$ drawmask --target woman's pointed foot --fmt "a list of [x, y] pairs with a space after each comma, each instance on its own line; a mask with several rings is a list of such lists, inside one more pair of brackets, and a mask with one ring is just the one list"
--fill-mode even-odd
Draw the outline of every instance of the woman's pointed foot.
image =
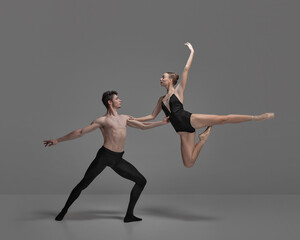
[[275, 114], [273, 113], [264, 113], [264, 114], [253, 116], [253, 120], [256, 121], [261, 121], [269, 119], [273, 119], [275, 116]]
[[208, 126], [204, 132], [200, 134], [199, 133], [199, 137], [200, 141], [206, 141], [208, 138], [211, 132], [212, 127], [210, 126]]

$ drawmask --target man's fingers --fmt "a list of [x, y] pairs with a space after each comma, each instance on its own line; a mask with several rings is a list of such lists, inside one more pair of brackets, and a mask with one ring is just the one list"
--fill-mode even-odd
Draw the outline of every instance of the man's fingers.
[[45, 147], [53, 145], [54, 144], [50, 141], [46, 140], [44, 142]]

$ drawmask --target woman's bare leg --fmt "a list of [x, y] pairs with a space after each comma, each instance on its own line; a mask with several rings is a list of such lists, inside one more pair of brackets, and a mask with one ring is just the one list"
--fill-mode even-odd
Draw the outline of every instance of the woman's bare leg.
[[210, 134], [211, 130], [211, 126], [216, 125], [231, 123], [238, 123], [250, 121], [260, 121], [268, 119], [274, 118], [274, 113], [267, 113], [255, 116], [251, 115], [239, 115], [235, 114], [225, 115], [214, 115], [196, 114], [192, 114], [191, 119], [191, 124], [195, 129], [199, 128], [208, 127], [203, 133], [199, 134], [199, 140], [195, 145], [195, 133], [179, 133], [181, 141], [181, 151], [183, 163], [185, 167], [189, 168], [193, 166], [201, 150], [208, 138]]
[[211, 127], [207, 127], [205, 131], [203, 133], [199, 134], [199, 140], [194, 147], [193, 154], [192, 152], [192, 157], [193, 165], [194, 163], [198, 157], [199, 154], [203, 146], [207, 140], [209, 136], [211, 131]]
[[199, 134], [199, 140], [195, 145], [195, 133], [188, 133], [182, 134], [180, 135], [181, 141], [181, 150], [182, 158], [184, 166], [189, 168], [193, 166], [202, 148], [210, 135], [211, 127], [207, 127], [207, 128], [203, 133]]
[[258, 116], [250, 115], [239, 115], [235, 114], [225, 115], [216, 115], [196, 114], [192, 114], [191, 117], [191, 124], [195, 129], [210, 126], [223, 124], [234, 123], [238, 123], [250, 121], [260, 121], [268, 119], [274, 118], [274, 113], [263, 113], [265, 114], [257, 115]]

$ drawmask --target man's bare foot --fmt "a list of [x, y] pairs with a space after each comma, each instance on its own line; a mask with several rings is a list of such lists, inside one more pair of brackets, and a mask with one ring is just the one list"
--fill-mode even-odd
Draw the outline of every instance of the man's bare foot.
[[212, 127], [210, 126], [208, 126], [204, 132], [200, 134], [199, 133], [199, 137], [200, 141], [206, 141], [208, 138], [210, 134], [211, 130]]
[[253, 120], [256, 121], [261, 121], [269, 119], [273, 119], [275, 115], [274, 113], [265, 113], [260, 115], [254, 116], [253, 115]]

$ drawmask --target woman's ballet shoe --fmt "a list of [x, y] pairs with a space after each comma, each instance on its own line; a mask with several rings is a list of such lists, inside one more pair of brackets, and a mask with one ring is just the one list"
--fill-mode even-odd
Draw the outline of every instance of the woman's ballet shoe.
[[269, 119], [273, 119], [275, 116], [275, 114], [273, 113], [265, 113], [260, 115], [254, 116], [253, 115], [253, 120], [256, 121], [261, 121]]
[[208, 138], [211, 132], [211, 128], [213, 127], [209, 126], [208, 126], [204, 132], [200, 134], [199, 133], [199, 137], [200, 141], [206, 141]]

